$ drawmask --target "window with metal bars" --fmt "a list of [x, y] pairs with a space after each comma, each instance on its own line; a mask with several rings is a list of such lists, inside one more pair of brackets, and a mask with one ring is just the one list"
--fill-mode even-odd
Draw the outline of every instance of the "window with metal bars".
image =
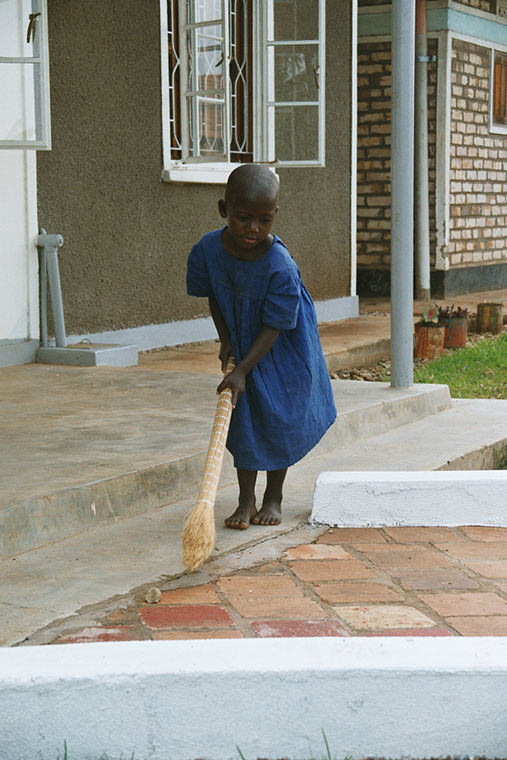
[[286, 166], [324, 166], [324, 68], [325, 0], [161, 0], [163, 145], [164, 163], [163, 180], [222, 182], [237, 163], [253, 161]]
[[493, 66], [492, 119], [492, 127], [502, 127], [507, 129], [507, 55], [493, 51]]
[[[170, 96], [171, 158], [187, 161], [209, 160], [247, 162], [253, 160], [252, 131], [252, 2], [248, 0], [230, 0], [225, 15], [221, 0], [197, 0], [183, 3], [176, 0], [168, 0], [169, 92]], [[188, 83], [183, 95], [182, 77]], [[184, 24], [179, 26], [182, 13]]]

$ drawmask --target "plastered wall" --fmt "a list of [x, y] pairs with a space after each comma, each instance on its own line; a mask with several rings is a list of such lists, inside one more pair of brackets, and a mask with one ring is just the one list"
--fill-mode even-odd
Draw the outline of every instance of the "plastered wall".
[[[61, 253], [61, 273], [67, 332], [77, 334], [185, 319], [206, 314], [205, 302], [185, 296], [185, 261], [191, 245], [205, 232], [221, 225], [215, 204], [223, 193], [223, 186], [162, 183], [159, 9], [158, 0], [88, 0], [49, 0], [49, 18], [53, 151], [38, 157], [38, 195], [40, 224], [50, 232], [62, 233], [66, 241]], [[349, 2], [341, 2], [338, 14], [335, 2], [328, 2], [327, 35], [327, 168], [281, 170], [281, 206], [274, 230], [285, 240], [301, 268], [305, 282], [316, 300], [350, 295], [350, 136], [351, 31]]]

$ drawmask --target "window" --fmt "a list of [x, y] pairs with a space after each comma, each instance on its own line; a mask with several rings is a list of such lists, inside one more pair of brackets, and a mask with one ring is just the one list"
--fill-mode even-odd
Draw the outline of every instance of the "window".
[[50, 149], [49, 72], [46, 0], [1, 0], [0, 9], [0, 148], [25, 148]]
[[163, 180], [223, 182], [238, 163], [253, 161], [278, 166], [324, 166], [324, 58], [325, 0], [161, 0], [163, 144], [164, 165]]
[[493, 130], [507, 131], [507, 54], [499, 53], [493, 50], [492, 59], [492, 101], [491, 122]]

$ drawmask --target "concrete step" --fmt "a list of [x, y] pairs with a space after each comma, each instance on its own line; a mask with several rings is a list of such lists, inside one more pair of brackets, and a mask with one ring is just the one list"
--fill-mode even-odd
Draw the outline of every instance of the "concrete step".
[[[50, 368], [31, 365], [26, 369], [38, 384], [39, 397], [28, 396], [18, 419], [5, 421], [4, 440], [10, 440], [9, 453], [0, 461], [0, 480], [3, 484], [0, 500], [0, 556], [12, 556], [89, 530], [97, 526], [138, 515], [196, 494], [202, 474], [216, 400], [216, 378], [206, 375], [185, 373], [119, 370], [104, 368], [101, 373], [68, 367]], [[420, 385], [408, 390], [393, 390], [387, 384], [334, 380], [333, 386], [339, 418], [310, 456], [327, 452], [436, 413], [451, 406], [447, 386]], [[227, 454], [220, 484], [232, 483], [235, 479], [231, 458]], [[13, 407], [20, 408], [19, 399], [12, 390]]]
[[[0, 561], [0, 645], [18, 643], [38, 630], [28, 643], [44, 643], [54, 637], [44, 629], [56, 620], [69, 627], [76, 612], [93, 625], [98, 604], [103, 615], [110, 599], [111, 609], [117, 609], [120, 599], [147, 585], [166, 587], [169, 581], [185, 573], [181, 553], [181, 530], [185, 516], [195, 503], [195, 492], [191, 497], [130, 518], [99, 525], [81, 534]], [[306, 458], [290, 469], [285, 490], [282, 525], [268, 527], [252, 526], [246, 531], [227, 530], [222, 523], [237, 505], [237, 487], [229, 484], [219, 490], [215, 512], [217, 532], [216, 549], [201, 570], [178, 580], [178, 585], [199, 585], [219, 575], [277, 559], [286, 546], [314, 540], [320, 531], [308, 525], [316, 479], [320, 472], [334, 470], [392, 470], [477, 469], [499, 465], [507, 459], [507, 401], [472, 400], [454, 402], [451, 408], [342, 447]], [[262, 492], [264, 477], [259, 477], [258, 497]]]

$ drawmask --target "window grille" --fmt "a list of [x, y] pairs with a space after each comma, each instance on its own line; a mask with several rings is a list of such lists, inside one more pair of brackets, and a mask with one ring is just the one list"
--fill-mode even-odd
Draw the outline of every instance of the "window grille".
[[493, 67], [493, 97], [492, 122], [493, 126], [502, 127], [507, 127], [507, 55], [494, 52]]
[[162, 75], [163, 179], [179, 181], [224, 182], [236, 163], [253, 161], [278, 166], [324, 166], [325, 118], [325, 0], [161, 0]]

